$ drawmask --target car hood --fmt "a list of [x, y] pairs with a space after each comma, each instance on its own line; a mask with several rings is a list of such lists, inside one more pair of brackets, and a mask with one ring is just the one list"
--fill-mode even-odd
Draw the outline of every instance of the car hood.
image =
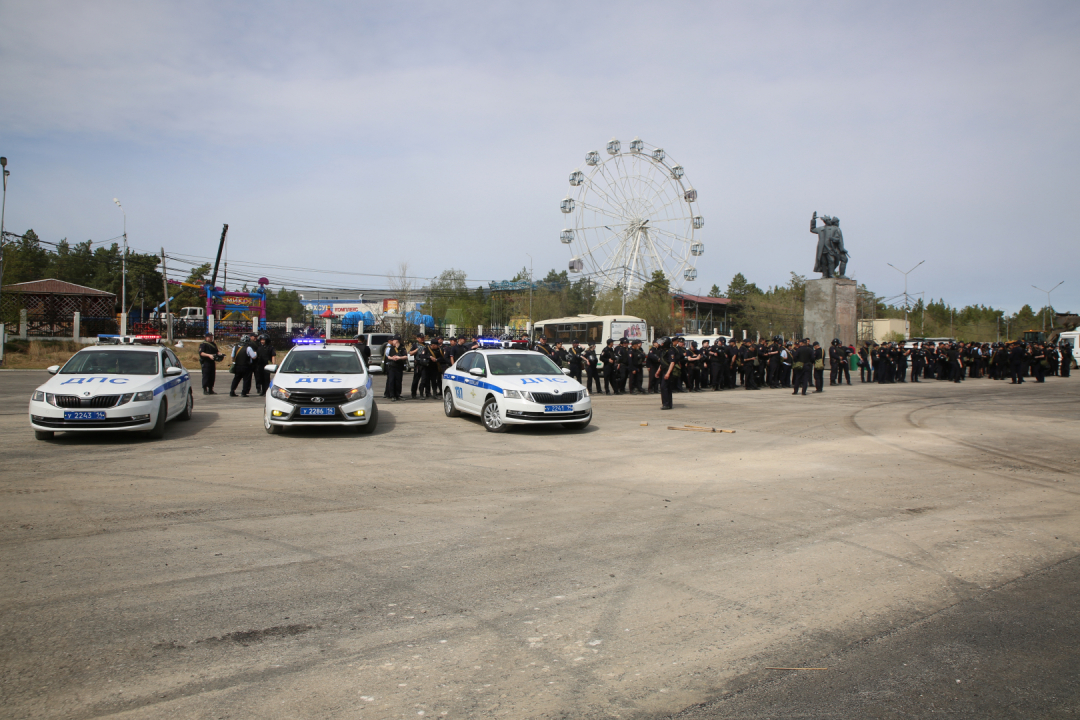
[[57, 374], [37, 389], [55, 394], [76, 395], [87, 397], [131, 393], [154, 388], [161, 384], [163, 380], [161, 376], [101, 374]]
[[332, 375], [316, 374], [308, 374], [276, 373], [271, 385], [291, 390], [310, 390], [338, 388], [344, 390], [359, 387], [371, 388], [371, 379], [369, 375], [363, 374], [336, 374]]

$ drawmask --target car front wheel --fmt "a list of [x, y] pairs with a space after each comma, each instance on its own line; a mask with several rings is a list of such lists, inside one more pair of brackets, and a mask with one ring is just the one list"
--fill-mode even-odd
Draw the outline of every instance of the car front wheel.
[[488, 398], [483, 407], [481, 416], [484, 425], [488, 432], [499, 433], [505, 432], [509, 428], [503, 421], [500, 414], [497, 402], [494, 398]]
[[164, 435], [168, 407], [166, 399], [163, 398], [159, 406], [157, 420], [153, 428], [147, 432], [148, 436], [153, 439], [161, 439]]
[[54, 435], [54, 431], [45, 431], [35, 430], [34, 433], [37, 440], [44, 441], [53, 439]]
[[453, 400], [453, 394], [451, 388], [447, 388], [444, 392], [444, 412], [446, 416], [452, 418], [460, 416], [460, 411], [455, 408]]
[[281, 434], [283, 430], [283, 427], [272, 423], [269, 418], [269, 415], [264, 414], [264, 428], [268, 434], [275, 435]]

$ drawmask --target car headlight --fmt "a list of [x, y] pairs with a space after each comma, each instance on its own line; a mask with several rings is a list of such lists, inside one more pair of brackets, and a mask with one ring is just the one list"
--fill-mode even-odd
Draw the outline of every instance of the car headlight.
[[522, 393], [518, 391], [512, 389], [504, 390], [504, 397], [507, 399], [522, 399]]
[[289, 391], [281, 387], [274, 385], [271, 389], [271, 396], [276, 399], [283, 400], [287, 400], [290, 396]]
[[346, 401], [352, 401], [365, 398], [367, 394], [367, 388], [362, 386], [360, 387], [352, 388], [345, 393], [345, 397]]
[[590, 397], [590, 395], [588, 389], [584, 389], [581, 391], [582, 395], [582, 399]]
[[60, 407], [56, 401], [56, 395], [51, 393], [45, 393], [45, 402], [51, 405], [56, 407]]
[[154, 396], [154, 392], [152, 390], [135, 393], [132, 399], [136, 402], [152, 401]]
[[43, 402], [45, 401], [45, 392], [38, 390], [33, 393], [32, 397], [32, 401]]
[[120, 398], [116, 404], [116, 406], [124, 405], [130, 401], [135, 394], [129, 393], [127, 394], [123, 394]]

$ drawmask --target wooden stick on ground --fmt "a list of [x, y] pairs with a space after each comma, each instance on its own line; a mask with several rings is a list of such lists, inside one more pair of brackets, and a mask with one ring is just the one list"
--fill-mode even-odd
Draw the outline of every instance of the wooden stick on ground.
[[775, 670], [828, 670], [828, 668], [797, 667], [766, 667], [762, 669]]
[[669, 426], [668, 429], [673, 430], [695, 431], [702, 432], [725, 433], [733, 434], [737, 431], [727, 429], [715, 428], [701, 426], [685, 425], [682, 427], [673, 427]]

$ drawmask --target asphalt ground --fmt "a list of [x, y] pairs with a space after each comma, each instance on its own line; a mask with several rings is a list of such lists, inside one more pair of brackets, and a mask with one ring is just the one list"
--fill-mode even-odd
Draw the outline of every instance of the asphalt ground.
[[[647, 718], [1076, 717], [1080, 712], [1077, 688], [1080, 390], [1074, 378], [1015, 386], [992, 381], [831, 388], [806, 398], [771, 390], [676, 395], [674, 411], [660, 412], [658, 396], [595, 397], [595, 422], [583, 433], [536, 427], [489, 435], [475, 418], [447, 419], [437, 402], [380, 403], [380, 428], [370, 437], [313, 428], [270, 437], [261, 429], [261, 399], [196, 396], [195, 418], [169, 424], [162, 442], [118, 434], [33, 440], [25, 403], [44, 372], [0, 373], [0, 568], [0, 705], [3, 717], [64, 718]], [[669, 431], [684, 424], [734, 429], [734, 434]]]

